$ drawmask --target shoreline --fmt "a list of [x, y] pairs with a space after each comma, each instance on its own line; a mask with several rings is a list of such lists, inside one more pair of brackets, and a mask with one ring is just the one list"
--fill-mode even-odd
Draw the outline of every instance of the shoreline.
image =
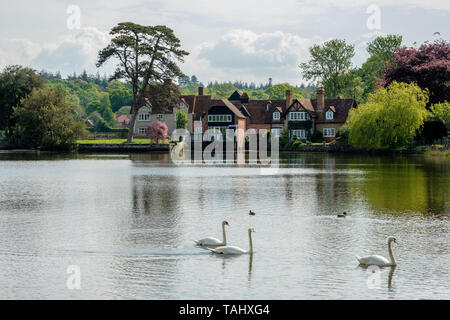
[[[94, 153], [98, 152], [115, 153], [170, 153], [173, 146], [168, 144], [157, 144], [153, 145], [141, 144], [79, 144], [75, 150], [45, 150], [35, 149], [15, 148], [11, 146], [0, 146], [0, 153], [35, 153], [56, 154], [79, 153]], [[375, 150], [356, 149], [350, 146], [336, 145], [311, 145], [309, 146], [303, 146], [295, 148], [280, 148], [279, 153], [287, 154], [288, 153], [320, 153], [343, 154], [387, 155], [419, 155], [442, 156], [448, 156], [450, 148], [446, 147], [421, 146], [413, 149]], [[256, 152], [253, 150], [245, 150], [245, 153]]]

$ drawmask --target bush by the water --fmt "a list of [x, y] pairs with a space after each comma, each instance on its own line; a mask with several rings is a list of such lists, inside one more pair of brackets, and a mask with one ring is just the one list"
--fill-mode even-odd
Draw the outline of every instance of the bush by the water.
[[315, 130], [311, 136], [310, 141], [314, 143], [319, 143], [324, 141], [322, 132], [318, 130], [316, 130], [316, 132]]

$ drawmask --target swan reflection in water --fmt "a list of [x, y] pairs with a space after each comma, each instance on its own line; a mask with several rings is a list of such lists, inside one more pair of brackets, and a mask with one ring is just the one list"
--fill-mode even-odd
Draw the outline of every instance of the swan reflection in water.
[[392, 282], [393, 276], [396, 268], [395, 264], [394, 266], [391, 266], [390, 269], [388, 277], [388, 288], [391, 289], [392, 287]]
[[387, 268], [389, 268], [389, 271], [387, 281], [387, 287], [388, 289], [392, 289], [392, 282], [395, 271], [397, 266], [396, 265], [390, 266], [377, 266], [373, 265], [369, 266], [361, 266], [361, 265], [357, 267], [359, 267], [365, 269], [367, 274], [368, 274], [368, 278], [366, 280], [367, 285], [369, 289], [376, 289], [380, 288], [381, 277], [381, 273], [382, 274], [387, 272]]

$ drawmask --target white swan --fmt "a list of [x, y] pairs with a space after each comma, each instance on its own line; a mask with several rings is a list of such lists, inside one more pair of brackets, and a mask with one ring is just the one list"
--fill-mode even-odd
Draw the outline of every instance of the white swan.
[[223, 239], [222, 241], [216, 238], [212, 237], [205, 238], [198, 240], [193, 240], [197, 245], [202, 246], [226, 246], [226, 237], [225, 226], [229, 226], [228, 222], [227, 221], [223, 221], [222, 223]]
[[391, 260], [389, 260], [384, 257], [377, 255], [372, 255], [364, 257], [355, 256], [357, 257], [355, 258], [359, 261], [360, 265], [367, 266], [371, 265], [384, 266], [395, 266], [397, 265], [392, 251], [391, 244], [392, 242], [397, 243], [396, 239], [394, 237], [390, 236], [389, 238], [388, 236], [388, 251], [390, 259]]
[[256, 231], [252, 228], [248, 228], [249, 242], [249, 249], [248, 251], [236, 246], [224, 246], [218, 247], [214, 249], [208, 248], [210, 251], [216, 254], [230, 255], [251, 254], [253, 253], [253, 247], [252, 242], [251, 233]]

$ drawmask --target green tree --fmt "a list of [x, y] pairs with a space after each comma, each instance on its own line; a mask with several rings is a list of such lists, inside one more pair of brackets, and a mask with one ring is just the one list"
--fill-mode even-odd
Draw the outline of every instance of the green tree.
[[267, 100], [269, 99], [269, 95], [263, 90], [251, 90], [247, 91], [248, 94], [250, 99], [253, 100]]
[[102, 105], [100, 100], [94, 100], [87, 105], [86, 109], [86, 113], [89, 114], [90, 114], [96, 111], [99, 112], [100, 112]]
[[392, 58], [392, 56], [396, 49], [401, 46], [402, 40], [402, 35], [387, 35], [385, 36], [380, 36], [376, 38], [368, 44], [367, 49], [368, 53], [372, 56], [376, 56], [380, 57], [382, 61], [390, 61]]
[[315, 45], [309, 49], [311, 58], [308, 62], [299, 65], [305, 79], [319, 82], [324, 86], [326, 95], [329, 96], [334, 97], [338, 95], [343, 86], [342, 82], [339, 76], [340, 75], [349, 71], [351, 66], [351, 60], [355, 53], [354, 50], [354, 46], [348, 44], [343, 40], [336, 39], [325, 42], [323, 45]]
[[82, 122], [76, 122], [72, 125], [71, 129], [75, 138], [78, 139], [82, 139], [86, 138], [89, 134], [89, 132], [86, 128], [86, 125]]
[[187, 129], [187, 124], [189, 121], [189, 119], [186, 113], [183, 109], [179, 109], [176, 113], [176, 128], [179, 129]]
[[382, 77], [385, 71], [385, 67], [393, 58], [393, 54], [397, 48], [401, 47], [402, 40], [402, 36], [398, 35], [388, 35], [386, 36], [380, 36], [376, 38], [368, 44], [367, 51], [371, 55], [358, 71], [358, 73], [364, 85], [364, 90], [362, 94], [362, 101], [366, 100], [368, 95], [373, 92], [376, 87], [378, 79]]
[[218, 83], [214, 84], [212, 88], [208, 88], [206, 89], [206, 93], [210, 95], [215, 99], [224, 99], [229, 98], [234, 91], [239, 90], [230, 82], [226, 82], [228, 83]]
[[152, 109], [153, 113], [173, 113], [173, 108], [178, 106], [180, 102], [180, 96], [181, 94], [178, 86], [171, 82], [167, 81], [160, 85], [155, 85], [151, 86], [150, 90], [149, 99], [152, 105]]
[[363, 102], [364, 96], [365, 85], [362, 79], [358, 74], [358, 70], [352, 70], [352, 71], [339, 75], [338, 80], [342, 85], [339, 95], [343, 98], [350, 98], [355, 100], [359, 104]]
[[450, 132], [450, 103], [448, 102], [444, 102], [442, 103], [438, 103], [431, 106], [430, 109], [434, 118], [443, 122], [446, 126], [447, 130], [449, 130]]
[[9, 136], [14, 126], [14, 120], [12, 116], [13, 108], [20, 106], [20, 101], [31, 93], [34, 88], [42, 88], [44, 85], [44, 79], [36, 74], [35, 70], [15, 65], [12, 66], [7, 66], [0, 74], [0, 130], [5, 130]]
[[145, 26], [129, 22], [125, 22], [113, 27], [110, 33], [112, 39], [110, 44], [99, 52], [97, 67], [101, 66], [107, 61], [115, 57], [119, 62], [112, 79], [125, 79], [131, 82], [133, 97], [131, 104], [132, 111], [132, 115], [128, 137], [128, 142], [132, 141], [136, 119], [139, 109], [144, 105], [144, 101], [146, 90], [151, 81], [156, 82], [160, 82], [167, 78], [182, 77], [183, 74], [175, 62], [183, 62], [185, 56], [190, 53], [180, 49], [180, 41], [175, 35], [172, 29], [165, 26]]
[[102, 93], [100, 100], [99, 99], [100, 105], [100, 109], [98, 110], [102, 116], [104, 120], [108, 123], [109, 126], [113, 127], [116, 125], [116, 121], [114, 117], [114, 114], [111, 108], [111, 105], [108, 93]]
[[428, 92], [419, 88], [416, 84], [410, 84], [394, 82], [386, 88], [381, 88], [370, 94], [366, 103], [351, 111], [349, 115], [348, 126], [350, 132], [349, 137], [349, 143], [358, 148], [375, 149], [381, 149], [405, 147], [410, 144], [418, 129], [422, 126], [427, 115], [427, 111], [425, 107], [428, 101]]
[[286, 92], [287, 90], [291, 90], [293, 94], [294, 99], [298, 98], [302, 99], [303, 97], [299, 90], [295, 87], [287, 83], [282, 83], [284, 84], [278, 84], [268, 88], [263, 91], [268, 95], [268, 99], [285, 99], [286, 97]]
[[130, 106], [133, 96], [131, 88], [128, 87], [126, 83], [115, 80], [109, 82], [106, 90], [109, 94], [110, 99], [111, 103], [111, 108], [114, 113], [123, 106]]
[[71, 113], [71, 107], [65, 97], [64, 91], [58, 89], [48, 88], [35, 89], [25, 98], [21, 100], [21, 106], [13, 108], [13, 117], [16, 123], [13, 132], [13, 141], [20, 146], [31, 147], [40, 147], [45, 149], [66, 148], [70, 146], [74, 141], [74, 133], [72, 129], [75, 123]]

